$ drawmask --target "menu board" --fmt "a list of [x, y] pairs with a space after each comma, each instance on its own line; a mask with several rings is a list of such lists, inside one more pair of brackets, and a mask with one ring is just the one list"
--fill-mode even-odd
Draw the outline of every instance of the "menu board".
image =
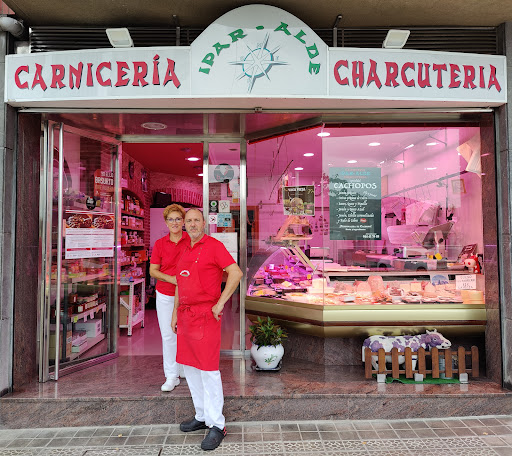
[[381, 168], [334, 167], [329, 169], [329, 192], [330, 214], [330, 240], [381, 240]]
[[287, 186], [283, 187], [283, 203], [284, 215], [306, 215], [315, 216], [315, 203], [314, 186], [310, 185], [306, 186]]

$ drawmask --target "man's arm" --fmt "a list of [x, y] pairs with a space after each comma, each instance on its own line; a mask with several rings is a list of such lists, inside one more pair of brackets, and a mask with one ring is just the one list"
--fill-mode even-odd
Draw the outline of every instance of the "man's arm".
[[176, 287], [175, 293], [174, 306], [172, 315], [171, 324], [172, 331], [176, 334], [177, 332], [177, 310], [179, 306], [178, 288]]
[[243, 276], [243, 274], [241, 270], [235, 262], [224, 269], [227, 274], [226, 285], [216, 305], [212, 306], [212, 312], [214, 317], [217, 321], [220, 320], [220, 314], [221, 316], [225, 304], [237, 288], [240, 281]]
[[161, 272], [160, 271], [161, 264], [150, 264], [150, 267], [149, 272], [150, 276], [162, 281], [177, 285], [176, 276], [172, 276]]

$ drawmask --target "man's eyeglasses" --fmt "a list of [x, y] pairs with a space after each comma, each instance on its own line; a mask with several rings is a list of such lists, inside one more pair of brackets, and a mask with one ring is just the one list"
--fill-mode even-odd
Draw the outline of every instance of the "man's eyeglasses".
[[184, 220], [181, 218], [174, 218], [176, 219], [170, 218], [166, 218], [167, 222], [172, 223], [180, 223]]

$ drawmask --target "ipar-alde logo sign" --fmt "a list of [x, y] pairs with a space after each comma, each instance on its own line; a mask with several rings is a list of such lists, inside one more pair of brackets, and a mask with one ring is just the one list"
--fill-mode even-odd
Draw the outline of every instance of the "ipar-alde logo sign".
[[[238, 60], [229, 62], [230, 65], [237, 65], [241, 67], [241, 72], [237, 79], [247, 78], [248, 92], [251, 92], [256, 80], [263, 77], [271, 80], [269, 74], [271, 69], [275, 66], [288, 65], [288, 62], [281, 60], [278, 51], [282, 48], [281, 44], [273, 45], [273, 41], [279, 44], [283, 36], [288, 36], [294, 38], [304, 45], [305, 52], [304, 59], [309, 59], [308, 73], [318, 75], [322, 65], [320, 62], [316, 63], [314, 59], [320, 56], [320, 52], [316, 43], [309, 44], [306, 40], [306, 32], [301, 30], [293, 36], [285, 22], [281, 22], [276, 28], [270, 31], [266, 31], [263, 39], [259, 42], [254, 39], [256, 34], [243, 42], [246, 48], [246, 53], [239, 56]], [[231, 47], [231, 44], [236, 42], [241, 39], [245, 39], [248, 35], [242, 29], [238, 29], [228, 34], [228, 43], [213, 43], [212, 48], [216, 51], [207, 53], [201, 62], [202, 66], [199, 67], [199, 71], [205, 74], [209, 74], [212, 66], [214, 65], [215, 57], [220, 55], [223, 50]], [[260, 31], [265, 30], [264, 25], [256, 26], [256, 30]], [[272, 39], [270, 38], [272, 32]]]
[[268, 94], [281, 93], [284, 85], [301, 94], [325, 89], [325, 78], [328, 47], [311, 29], [294, 17], [282, 10], [264, 5], [249, 5], [229, 12], [214, 23], [192, 44], [192, 67], [191, 72], [195, 82], [206, 92], [221, 93], [234, 94]]

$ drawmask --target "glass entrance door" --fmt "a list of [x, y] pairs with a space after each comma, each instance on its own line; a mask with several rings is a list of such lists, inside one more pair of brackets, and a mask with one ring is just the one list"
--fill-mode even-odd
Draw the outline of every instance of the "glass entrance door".
[[[223, 243], [243, 271], [246, 263], [245, 252], [245, 242], [246, 230], [242, 230], [242, 224], [247, 223], [245, 201], [243, 202], [240, 194], [241, 182], [245, 177], [241, 172], [240, 143], [208, 143], [208, 157], [204, 159], [208, 170], [208, 179], [203, 178], [208, 187], [205, 215], [209, 234]], [[240, 337], [245, 331], [245, 313], [239, 287], [227, 302], [223, 313], [221, 349], [224, 353], [233, 353], [244, 349], [244, 337]]]
[[49, 122], [45, 125], [44, 178], [42, 185], [42, 196], [41, 229], [43, 244], [43, 288], [40, 294], [40, 330], [39, 373], [40, 381], [56, 380], [61, 376], [116, 355], [117, 319], [117, 243], [118, 171], [118, 146], [115, 140], [75, 129], [60, 123]]

